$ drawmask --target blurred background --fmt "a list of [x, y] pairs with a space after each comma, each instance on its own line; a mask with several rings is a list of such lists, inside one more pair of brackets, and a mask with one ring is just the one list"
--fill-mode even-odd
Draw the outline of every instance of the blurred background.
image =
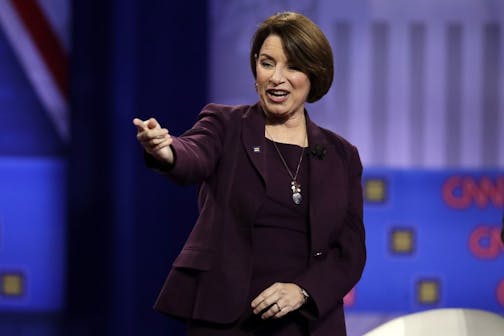
[[504, 316], [504, 247], [499, 238], [504, 201], [504, 2], [497, 0], [320, 0], [316, 1], [214, 0], [191, 2], [156, 0], [0, 0], [0, 335], [182, 335], [183, 325], [151, 310], [157, 293], [196, 217], [196, 187], [179, 187], [144, 167], [131, 119], [155, 117], [176, 136], [192, 125], [205, 103], [251, 104], [257, 101], [248, 61], [250, 39], [260, 21], [277, 11], [294, 10], [309, 16], [326, 34], [334, 50], [335, 72], [333, 88], [322, 101], [307, 106], [311, 116], [317, 123], [342, 135], [358, 146], [365, 169], [363, 180], [368, 252], [368, 261], [362, 280], [345, 298], [349, 336], [357, 336], [396, 316], [435, 308], [452, 307], [484, 309]]

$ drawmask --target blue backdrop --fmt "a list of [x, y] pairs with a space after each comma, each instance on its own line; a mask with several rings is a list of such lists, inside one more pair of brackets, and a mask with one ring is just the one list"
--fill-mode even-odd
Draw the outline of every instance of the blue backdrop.
[[[314, 18], [325, 29], [334, 44], [340, 76], [326, 102], [309, 106], [311, 114], [322, 124], [362, 144], [365, 174], [363, 178], [368, 261], [361, 283], [344, 299], [350, 313], [404, 313], [437, 307], [476, 307], [504, 314], [504, 246], [499, 241], [499, 221], [504, 208], [504, 172], [498, 164], [502, 160], [500, 153], [494, 161], [481, 158], [477, 165], [471, 165], [471, 155], [490, 141], [479, 131], [479, 146], [459, 147], [459, 158], [445, 157], [437, 146], [434, 156], [429, 156], [437, 138], [429, 137], [431, 125], [435, 136], [451, 129], [449, 123], [436, 129], [437, 119], [427, 118], [420, 133], [415, 133], [416, 109], [410, 115], [409, 131], [401, 140], [388, 136], [384, 130], [399, 129], [405, 123], [400, 113], [392, 118], [392, 111], [401, 111], [407, 104], [398, 98], [375, 112], [392, 124], [381, 130], [381, 119], [369, 119], [371, 111], [359, 107], [372, 106], [388, 92], [376, 88], [401, 74], [393, 72], [390, 76], [359, 65], [363, 62], [375, 70], [388, 58], [382, 55], [401, 53], [394, 41], [395, 22], [377, 26], [370, 18], [390, 19], [390, 11], [360, 2], [345, 6], [341, 0], [334, 4], [339, 10], [336, 24], [327, 7], [333, 2], [277, 3], [257, 2], [255, 11], [240, 10], [249, 3], [205, 2], [194, 4], [157, 0], [71, 1], [73, 15], [69, 95], [72, 137], [70, 143], [61, 142], [5, 35], [0, 28], [0, 333], [2, 332], [3, 313], [54, 313], [59, 332], [72, 335], [181, 335], [182, 324], [152, 312], [152, 305], [174, 258], [197, 217], [195, 187], [179, 188], [143, 166], [141, 147], [136, 143], [132, 118], [155, 116], [172, 134], [180, 134], [194, 123], [198, 112], [208, 101], [254, 103], [255, 97], [247, 62], [249, 34], [255, 23], [276, 10], [298, 9]], [[467, 117], [450, 136], [442, 137], [445, 150], [455, 138], [451, 135], [470, 134], [468, 126], [473, 119]], [[426, 27], [412, 29], [413, 43], [410, 51], [423, 50]], [[460, 26], [449, 28], [447, 49], [457, 52]], [[503, 46], [500, 24], [492, 26], [482, 36]], [[384, 57], [367, 61], [359, 58], [371, 46], [390, 46], [377, 52]], [[458, 95], [448, 95], [447, 108], [441, 108], [450, 122], [456, 119], [451, 103]], [[491, 91], [502, 87], [501, 81], [493, 82], [488, 69], [476, 73], [488, 79]], [[414, 96], [413, 102], [427, 101], [426, 109], [435, 105], [438, 96]], [[329, 113], [335, 105], [339, 109], [350, 106], [357, 111], [351, 115]], [[414, 134], [421, 134], [422, 144], [403, 145], [415, 141]], [[491, 97], [490, 111], [500, 111]], [[366, 137], [375, 135], [380, 149]], [[437, 69], [453, 74], [437, 61]], [[410, 84], [414, 89], [419, 82], [415, 76]], [[367, 8], [372, 15], [356, 15]], [[427, 63], [411, 60], [422, 69]], [[481, 168], [480, 160], [494, 164]], [[490, 47], [487, 51], [493, 56], [497, 47]], [[497, 74], [504, 68], [497, 60]], [[358, 83], [366, 83], [366, 90], [360, 90]], [[363, 120], [363, 129], [355, 120]], [[454, 81], [445, 82], [452, 89]], [[390, 56], [399, 63], [405, 60]]]

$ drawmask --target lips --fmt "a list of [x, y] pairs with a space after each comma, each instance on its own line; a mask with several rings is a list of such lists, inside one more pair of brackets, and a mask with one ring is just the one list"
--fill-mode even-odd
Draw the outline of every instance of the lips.
[[288, 91], [282, 90], [273, 89], [269, 89], [268, 91], [267, 89], [267, 93], [274, 96], [279, 97], [286, 96], [288, 93]]
[[286, 100], [288, 95], [289, 95], [289, 91], [276, 89], [267, 89], [266, 92], [268, 96], [272, 101], [277, 102], [282, 102]]

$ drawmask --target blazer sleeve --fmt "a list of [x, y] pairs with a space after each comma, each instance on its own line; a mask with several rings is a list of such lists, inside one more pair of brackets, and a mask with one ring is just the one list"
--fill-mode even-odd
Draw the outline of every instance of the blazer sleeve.
[[172, 136], [173, 141], [171, 147], [175, 157], [174, 164], [162, 166], [153, 159], [150, 155], [146, 154], [145, 161], [148, 167], [157, 170], [170, 178], [179, 184], [194, 184], [199, 183], [211, 175], [214, 170], [221, 155], [225, 133], [227, 116], [221, 108], [214, 104], [209, 104], [203, 108], [198, 117], [198, 119], [194, 126], [179, 137]]
[[314, 319], [321, 318], [334, 309], [337, 305], [342, 304], [343, 297], [356, 285], [362, 274], [366, 259], [365, 234], [363, 219], [363, 205], [361, 180], [362, 174], [362, 165], [356, 148], [351, 146], [348, 164], [348, 189], [349, 201], [343, 225], [337, 237], [332, 241], [328, 251], [322, 260], [314, 260], [309, 267], [295, 282], [309, 293], [310, 297], [309, 304], [301, 308], [301, 312], [309, 318]]

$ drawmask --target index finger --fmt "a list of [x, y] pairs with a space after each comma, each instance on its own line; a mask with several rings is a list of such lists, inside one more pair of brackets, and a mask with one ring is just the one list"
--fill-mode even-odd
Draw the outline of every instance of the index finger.
[[137, 128], [137, 129], [139, 132], [147, 130], [146, 129], [146, 123], [140, 119], [139, 118], [135, 118], [133, 119], [133, 123]]

